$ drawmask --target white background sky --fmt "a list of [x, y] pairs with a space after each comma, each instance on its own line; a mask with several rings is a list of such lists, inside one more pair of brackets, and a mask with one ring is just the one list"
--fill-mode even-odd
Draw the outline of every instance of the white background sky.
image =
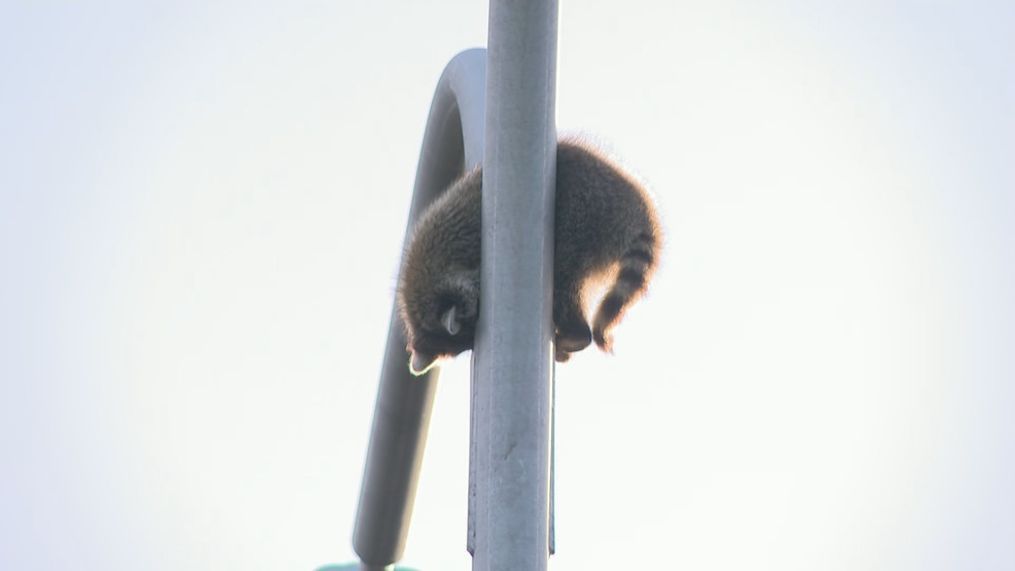
[[[552, 569], [837, 570], [1009, 570], [1015, 567], [1015, 176], [1015, 9], [1003, 2], [564, 2], [560, 4], [558, 128], [598, 139], [654, 189], [668, 233], [663, 265], [651, 293], [619, 328], [614, 358], [590, 350], [558, 369], [557, 548]], [[400, 246], [424, 121], [437, 77], [456, 51], [486, 43], [486, 2], [7, 2], [0, 9], [0, 569], [301, 570], [353, 559], [350, 537]], [[469, 358], [462, 356], [442, 376], [405, 564], [429, 571], [470, 568], [465, 541]]]

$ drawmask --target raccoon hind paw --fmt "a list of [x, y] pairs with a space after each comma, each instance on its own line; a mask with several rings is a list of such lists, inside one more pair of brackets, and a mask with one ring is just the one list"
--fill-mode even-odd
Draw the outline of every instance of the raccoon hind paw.
[[567, 362], [571, 358], [571, 353], [564, 351], [559, 348], [555, 348], [555, 361], [561, 363]]
[[581, 323], [559, 328], [555, 338], [555, 343], [557, 347], [568, 352], [576, 352], [581, 350], [588, 346], [592, 341], [592, 334], [587, 324]]

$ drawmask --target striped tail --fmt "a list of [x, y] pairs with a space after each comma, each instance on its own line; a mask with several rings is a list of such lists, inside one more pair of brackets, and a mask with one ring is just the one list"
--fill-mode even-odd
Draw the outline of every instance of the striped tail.
[[593, 338], [596, 344], [605, 351], [612, 352], [612, 329], [618, 324], [627, 308], [645, 292], [648, 281], [656, 266], [657, 238], [649, 232], [642, 232], [633, 242], [619, 262], [619, 270], [615, 282], [603, 299], [595, 316], [593, 330]]

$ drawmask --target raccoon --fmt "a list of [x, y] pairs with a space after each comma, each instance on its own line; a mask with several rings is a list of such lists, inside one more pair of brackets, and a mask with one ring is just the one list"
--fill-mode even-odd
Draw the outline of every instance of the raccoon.
[[[644, 293], [657, 264], [661, 243], [661, 232], [656, 211], [646, 191], [620, 168], [584, 142], [565, 138], [557, 144], [553, 310], [555, 359], [562, 363], [594, 341], [603, 351], [612, 352], [612, 331], [628, 307]], [[403, 260], [397, 291], [397, 307], [405, 328], [412, 374], [422, 375], [440, 358], [453, 356], [473, 347], [479, 309], [482, 169], [477, 168], [465, 174], [425, 210], [415, 228]], [[610, 287], [600, 303], [590, 326], [585, 310], [593, 285], [605, 283]]]

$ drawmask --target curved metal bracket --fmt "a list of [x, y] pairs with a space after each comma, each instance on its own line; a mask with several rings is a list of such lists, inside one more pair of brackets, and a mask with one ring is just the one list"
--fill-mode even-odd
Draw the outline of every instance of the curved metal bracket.
[[[385, 569], [403, 556], [439, 370], [436, 366], [422, 377], [410, 375], [403, 329], [397, 314], [397, 308], [393, 307], [360, 496], [353, 540], [354, 547], [366, 570]], [[484, 153], [486, 50], [478, 48], [461, 52], [450, 61], [438, 82], [427, 123], [418, 165], [405, 241], [407, 245], [417, 218], [464, 170], [480, 164]]]

